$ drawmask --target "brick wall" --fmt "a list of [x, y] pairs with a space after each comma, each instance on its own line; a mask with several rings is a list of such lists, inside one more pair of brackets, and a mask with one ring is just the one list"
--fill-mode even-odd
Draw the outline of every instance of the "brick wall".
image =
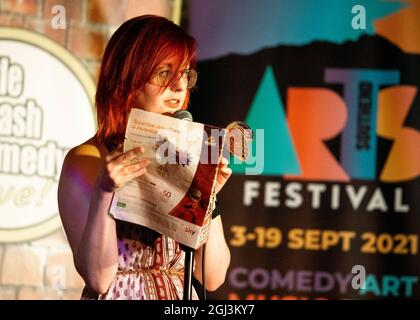
[[[100, 59], [108, 39], [120, 24], [131, 17], [144, 14], [156, 14], [171, 18], [172, 8], [177, 0], [24, 0], [0, 0], [0, 26], [11, 26], [31, 30], [45, 35], [59, 43], [73, 53], [83, 64], [96, 82], [100, 64]], [[0, 300], [5, 299], [79, 299], [84, 283], [74, 268], [71, 251], [62, 228], [54, 233], [42, 239], [18, 244], [0, 244]], [[66, 29], [55, 29], [51, 27], [51, 19], [56, 15], [51, 12], [54, 5], [63, 5], [66, 13]]]

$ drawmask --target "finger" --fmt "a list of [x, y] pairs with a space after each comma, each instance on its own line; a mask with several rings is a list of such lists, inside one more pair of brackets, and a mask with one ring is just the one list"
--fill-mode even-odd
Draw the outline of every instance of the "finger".
[[143, 167], [139, 170], [130, 174], [127, 174], [121, 177], [118, 182], [119, 189], [121, 187], [128, 182], [133, 180], [143, 175], [147, 172], [147, 169]]
[[139, 177], [143, 175], [147, 172], [147, 168], [145, 167], [141, 169], [134, 173], [133, 174], [132, 178], [131, 176], [130, 179], [132, 180]]
[[145, 168], [150, 164], [150, 160], [145, 159], [132, 164], [121, 166], [117, 173], [116, 174], [120, 176], [128, 176], [133, 174]]
[[229, 162], [230, 161], [226, 158], [224, 157], [223, 156], [218, 164], [218, 167], [224, 167], [228, 166]]
[[112, 160], [122, 154], [122, 150], [116, 149], [118, 150], [115, 150], [107, 154], [105, 158], [105, 161], [108, 162], [112, 161]]
[[128, 161], [127, 159], [125, 162], [120, 162], [116, 160], [109, 163], [108, 165], [108, 169], [109, 175], [114, 178], [112, 179], [117, 179], [117, 177], [132, 173], [150, 164], [150, 160], [145, 159], [141, 159], [137, 157], [136, 158], [132, 158]]
[[110, 160], [110, 163], [115, 166], [123, 165], [127, 163], [130, 163], [135, 160], [140, 160], [139, 155], [145, 152], [143, 147], [138, 147], [123, 153], [116, 154], [115, 157]]
[[223, 157], [221, 159], [221, 164], [226, 165], [226, 167], [229, 163], [229, 160], [227, 158]]
[[122, 162], [126, 161], [130, 161], [132, 159], [137, 159], [140, 154], [144, 153], [144, 148], [142, 147], [137, 147], [135, 148], [130, 150], [120, 155], [117, 159]]
[[218, 171], [221, 172], [226, 172], [226, 170], [231, 170], [227, 165], [223, 164], [222, 164], [218, 167]]
[[[132, 155], [128, 157], [124, 160], [122, 162], [118, 162], [118, 165], [121, 166], [126, 166], [138, 164], [143, 162], [148, 159], [146, 159], [140, 155], [139, 154], [135, 155]], [[150, 162], [149, 159], [148, 161]]]
[[228, 167], [222, 167], [220, 171], [224, 177], [229, 176], [232, 174], [232, 169]]
[[129, 158], [135, 155], [140, 154], [144, 152], [144, 147], [139, 146], [139, 147], [134, 148], [125, 152], [121, 152], [121, 153], [118, 157], [122, 159], [120, 160], [123, 160], [127, 158]]

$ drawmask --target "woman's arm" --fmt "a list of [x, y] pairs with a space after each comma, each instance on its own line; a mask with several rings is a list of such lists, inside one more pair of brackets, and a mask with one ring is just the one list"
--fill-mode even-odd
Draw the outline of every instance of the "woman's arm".
[[[208, 239], [206, 243], [205, 254], [205, 282], [206, 290], [213, 291], [220, 287], [224, 283], [226, 275], [230, 262], [230, 251], [225, 239], [221, 217], [219, 214], [218, 216], [211, 221]], [[232, 174], [232, 170], [228, 166], [228, 161], [226, 158], [222, 158], [218, 170], [218, 175], [216, 180], [215, 193], [218, 194]], [[202, 255], [203, 249], [201, 248], [195, 252], [195, 268], [194, 275], [202, 284]]]
[[108, 213], [112, 199], [113, 193], [101, 190], [96, 183], [93, 189], [91, 201], [85, 226], [76, 250], [75, 261], [76, 268], [90, 288], [100, 293], [105, 293], [108, 289], [117, 271], [118, 265], [118, 253], [115, 221]]
[[[205, 255], [205, 282], [206, 290], [213, 291], [220, 287], [224, 283], [226, 275], [230, 262], [230, 251], [226, 242], [224, 235], [221, 217], [219, 216], [212, 220], [210, 227], [208, 241], [206, 242]], [[203, 247], [202, 247], [196, 251], [194, 256], [195, 260], [195, 264], [194, 277], [201, 283], [203, 283], [202, 278], [202, 259]]]
[[[65, 231], [71, 247], [76, 268], [88, 286], [99, 293], [105, 293], [115, 276], [118, 265], [118, 253], [115, 220], [108, 214], [114, 190], [134, 177], [144, 173], [142, 165], [130, 163], [130, 156], [133, 157], [133, 152], [124, 154], [127, 156], [121, 158], [121, 152], [112, 156], [101, 157], [98, 149], [93, 145], [83, 145], [69, 151], [64, 162], [59, 184], [58, 195], [59, 210]], [[132, 172], [135, 165], [142, 167], [133, 174]], [[131, 164], [123, 164], [126, 160]]]

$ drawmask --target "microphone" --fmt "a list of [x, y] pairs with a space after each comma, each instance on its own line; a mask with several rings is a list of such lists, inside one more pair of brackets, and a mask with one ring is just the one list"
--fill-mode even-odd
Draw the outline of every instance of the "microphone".
[[188, 111], [184, 110], [177, 110], [173, 115], [174, 118], [178, 118], [179, 119], [188, 121], [192, 122], [193, 120], [192, 114]]

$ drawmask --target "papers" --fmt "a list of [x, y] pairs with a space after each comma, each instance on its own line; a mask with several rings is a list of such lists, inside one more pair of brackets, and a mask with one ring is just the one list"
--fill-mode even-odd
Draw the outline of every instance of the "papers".
[[196, 249], [206, 242], [208, 235], [208, 229], [211, 221], [212, 203], [214, 199], [214, 190], [218, 164], [222, 155], [222, 149], [226, 136], [226, 130], [198, 123], [181, 120], [167, 116], [148, 112], [140, 109], [132, 109], [129, 118], [126, 131], [126, 140], [124, 144], [124, 152], [139, 146], [143, 147], [145, 151], [142, 157], [151, 161], [145, 174], [138, 178], [129, 182], [116, 192], [111, 205], [110, 212], [115, 218], [148, 227], [192, 248]]

